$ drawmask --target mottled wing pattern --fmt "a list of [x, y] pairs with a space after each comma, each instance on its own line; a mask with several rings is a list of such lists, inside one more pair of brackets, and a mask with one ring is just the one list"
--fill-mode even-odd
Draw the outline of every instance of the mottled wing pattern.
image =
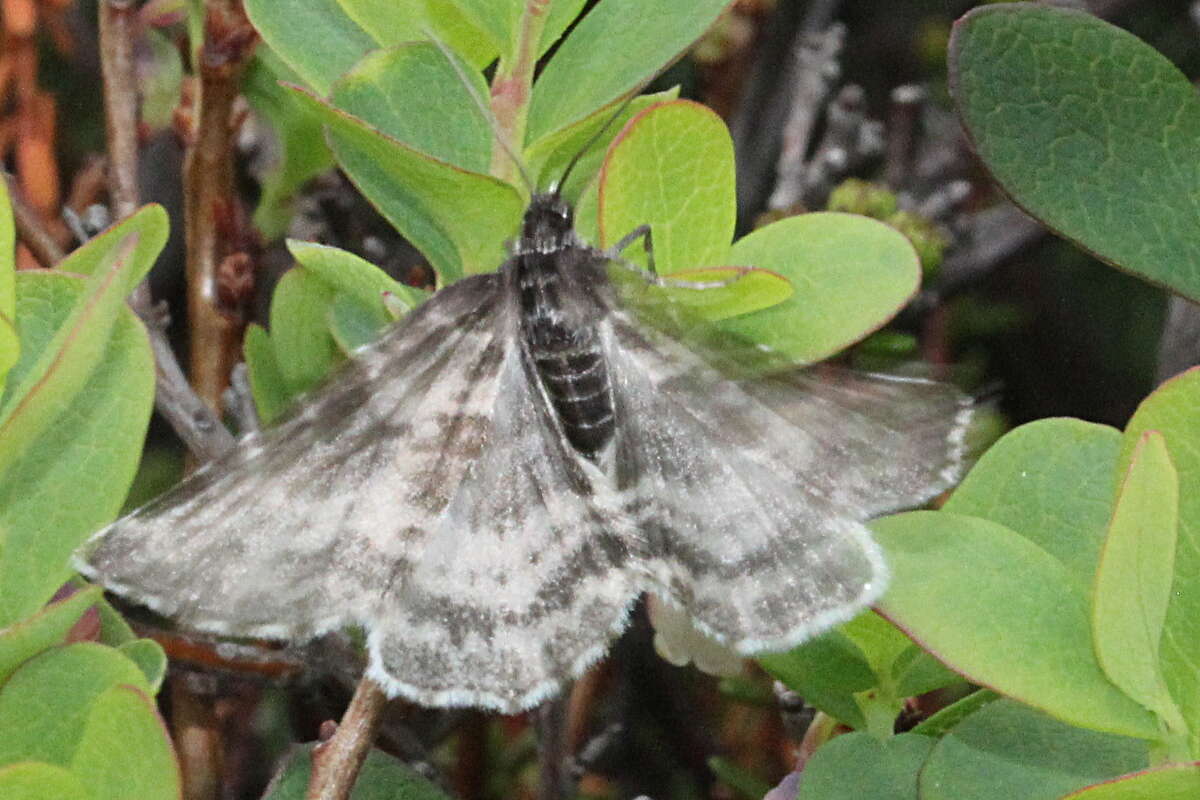
[[656, 592], [689, 612], [701, 628], [745, 652], [788, 647], [861, 611], [879, 596], [886, 582], [886, 567], [863, 522], [883, 509], [919, 504], [943, 488], [955, 477], [962, 434], [968, 422], [969, 402], [956, 389], [942, 384], [840, 372], [832, 382], [801, 372], [772, 377], [729, 379], [679, 341], [638, 324], [619, 309], [609, 316], [610, 357], [618, 380], [618, 406], [622, 423], [617, 461], [625, 509], [640, 531]]
[[507, 343], [496, 334], [503, 323], [499, 276], [489, 275], [466, 279], [438, 294], [351, 362], [342, 373], [298, 407], [295, 416], [242, 442], [237, 450], [198, 471], [165, 495], [98, 533], [82, 551], [78, 566], [86, 576], [191, 628], [226, 634], [301, 639], [350, 623], [359, 624], [378, 611], [380, 591], [421, 557], [424, 539], [452, 491], [490, 436], [490, 420]]
[[612, 638], [623, 628], [642, 581], [633, 572], [622, 520], [595, 502], [593, 486], [604, 482], [597, 469], [573, 452], [550, 414], [523, 352], [514, 347], [502, 365], [493, 422], [493, 444], [482, 452], [429, 536], [421, 559], [383, 595], [370, 635], [371, 675], [391, 690], [434, 705], [477, 705], [514, 713], [545, 698], [601, 656]]

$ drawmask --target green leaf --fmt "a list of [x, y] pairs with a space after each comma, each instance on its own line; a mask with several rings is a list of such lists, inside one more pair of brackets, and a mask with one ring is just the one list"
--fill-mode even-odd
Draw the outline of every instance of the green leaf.
[[[40, 403], [54, 412], [32, 443], [11, 461], [8, 471], [0, 478], [0, 529], [7, 532], [0, 564], [0, 627], [27, 616], [41, 607], [70, 575], [67, 558], [89, 534], [115, 517], [135, 474], [153, 402], [155, 368], [144, 328], [116, 293], [103, 300], [116, 303], [113, 321], [91, 364], [77, 364], [84, 377], [68, 396], [64, 386], [49, 377], [35, 388]], [[58, 332], [79, 316], [73, 312], [90, 301], [84, 280], [47, 272], [24, 272], [17, 277], [18, 315], [24, 353], [14, 372], [32, 376], [33, 369], [60, 339]], [[80, 336], [94, 335], [94, 326], [82, 325]], [[0, 436], [0, 450], [10, 443]], [[102, 281], [103, 272], [92, 278]]]
[[[610, 247], [641, 224], [651, 225], [655, 264], [660, 274], [669, 275], [683, 269], [727, 264], [736, 215], [732, 140], [722, 120], [711, 110], [690, 101], [679, 100], [652, 106], [634, 117], [610, 145], [599, 185], [599, 247]], [[648, 261], [639, 241], [623, 252], [625, 258], [644, 267]], [[756, 267], [755, 262], [734, 262]]]
[[[581, 198], [577, 210], [577, 228], [588, 242], [600, 241], [596, 231], [595, 191], [584, 194], [580, 187], [586, 184], [591, 189], [595, 186], [601, 163], [611, 142], [633, 118], [651, 106], [676, 100], [679, 93], [678, 86], [658, 93], [637, 96], [614, 118], [618, 104], [614, 103], [603, 107], [581, 120], [531, 143], [523, 153], [532, 180], [537, 187], [549, 186], [560, 180], [568, 164], [578, 156], [578, 160], [562, 190], [564, 196], [571, 199]], [[585, 210], [584, 203], [591, 203]]]
[[769, 347], [796, 362], [810, 363], [820, 361], [852, 344], [887, 323], [915, 293], [920, 280], [920, 265], [910, 243], [900, 234], [885, 224], [867, 218], [835, 213], [811, 213], [784, 219], [759, 229], [733, 244], [728, 263], [751, 265], [776, 272], [791, 282], [795, 293], [786, 301], [767, 309], [719, 323], [720, 328]]
[[770, 790], [771, 786], [761, 778], [726, 758], [713, 756], [707, 760], [708, 767], [720, 781], [732, 789], [736, 795], [749, 800], [759, 800]]
[[55, 267], [56, 271], [91, 276], [101, 271], [112, 269], [118, 252], [128, 238], [136, 234], [132, 255], [125, 260], [129, 263], [119, 266], [118, 278], [124, 295], [128, 295], [152, 268], [169, 235], [169, 216], [163, 207], [157, 204], [147, 204], [130, 216], [111, 226], [73, 251]]
[[183, 65], [180, 51], [173, 40], [151, 27], [145, 27], [140, 32], [137, 71], [141, 104], [140, 112], [142, 122], [154, 130], [165, 128], [171, 125], [175, 111], [179, 106], [183, 74]]
[[1124, 776], [1065, 796], [1062, 800], [1190, 800], [1200, 795], [1200, 764], [1176, 764]]
[[391, 319], [383, 308], [366, 306], [350, 293], [339, 292], [334, 298], [328, 309], [327, 322], [330, 333], [340, 350], [347, 355], [374, 341], [385, 327], [390, 324]]
[[868, 612], [859, 615], [841, 627], [842, 632], [855, 643], [864, 655], [882, 690], [880, 700], [890, 705], [895, 703], [898, 714], [900, 705], [906, 698], [947, 686], [960, 679], [919, 648], [901, 631], [877, 613]]
[[379, 46], [388, 47], [422, 38], [422, 28], [425, 17], [425, 3], [420, 0], [398, 4], [393, 0], [338, 0], [338, 4], [346, 15], [372, 36]]
[[1117, 483], [1116, 465], [1121, 443], [1121, 434], [1113, 428], [1073, 419], [1059, 418], [1035, 421], [1012, 430], [987, 450], [943, 507], [945, 511], [984, 518], [1003, 525], [1031, 541], [1061, 562], [1081, 589], [1091, 591], [1099, 553], [1112, 512]]
[[15, 327], [15, 236], [13, 218], [5, 180], [0, 180], [0, 395], [2, 397], [7, 373], [18, 360], [19, 352], [19, 340]]
[[381, 46], [388, 47], [426, 38], [425, 27], [429, 27], [454, 50], [459, 53], [476, 69], [482, 68], [495, 59], [498, 51], [497, 43], [490, 39], [475, 21], [471, 19], [462, 0], [411, 0], [400, 5], [393, 0], [339, 0], [342, 7], [353, 20], [373, 36]]
[[[449, 800], [446, 794], [395, 758], [378, 750], [372, 749], [368, 754], [349, 797], [353, 800]], [[273, 781], [273, 788], [262, 800], [305, 800], [311, 769], [311, 751], [313, 744], [295, 747], [282, 770], [282, 774]]]
[[1168, 727], [1182, 733], [1185, 725], [1166, 687], [1158, 664], [1159, 645], [1169, 601], [1174, 568], [1179, 495], [1178, 479], [1162, 436], [1152, 431], [1141, 436], [1119, 495], [1096, 575], [1093, 603], [1093, 633], [1098, 661], [1109, 679], [1134, 699], [1164, 719]]
[[0, 740], [0, 765], [26, 760], [40, 760], [65, 766], [70, 764], [83, 737], [90, 710], [97, 699], [112, 686], [126, 684], [149, 694], [149, 688], [144, 675], [134, 663], [111, 648], [87, 641], [50, 650], [30, 660], [18, 669], [0, 689], [0, 730], [7, 732]]
[[93, 800], [93, 796], [89, 793], [80, 779], [63, 767], [41, 762], [24, 762], [0, 768], [0, 796], [8, 800]]
[[[0, 315], [0, 396], [4, 391], [7, 374], [14, 364], [19, 360], [20, 350], [20, 340], [11, 317]], [[4, 269], [0, 265], [0, 270]]]
[[324, 140], [319, 119], [280, 85], [280, 81], [296, 82], [300, 79], [269, 48], [260, 48], [246, 71], [242, 86], [244, 95], [251, 106], [268, 124], [278, 145], [278, 152], [272, 163], [267, 164], [261, 177], [262, 185], [261, 195], [254, 213], [254, 223], [267, 239], [273, 239], [283, 234], [292, 218], [292, 200], [309, 180], [333, 166], [333, 158]]
[[940, 661], [970, 680], [1027, 703], [1072, 724], [1125, 735], [1158, 738], [1158, 727], [1153, 717], [1109, 682], [1094, 659], [1086, 597], [1062, 563], [1026, 538], [991, 521], [944, 512], [909, 512], [877, 520], [871, 525], [893, 571], [892, 585], [877, 608]]
[[[505, 59], [511, 58], [512, 51], [516, 43], [524, 0], [456, 0], [455, 4], [467, 18], [483, 32], [488, 40]], [[553, 9], [559, 3], [551, 3], [549, 8]]]
[[182, 795], [181, 776], [167, 732], [150, 697], [140, 688], [129, 685], [116, 685], [101, 693], [92, 704], [71, 763], [72, 771], [85, 778], [92, 798], [96, 800], [126, 800], [131, 797], [140, 800], [176, 800]]
[[978, 689], [928, 717], [913, 728], [911, 732], [936, 738], [940, 737], [984, 706], [1000, 699], [1000, 695], [990, 689]]
[[428, 258], [444, 286], [465, 274], [496, 270], [505, 259], [504, 242], [515, 232], [524, 209], [524, 202], [514, 187], [485, 175], [463, 171], [386, 137], [360, 120], [339, 111], [300, 91], [295, 95], [318, 111], [328, 126], [333, 151], [343, 169], [386, 218]]
[[526, 143], [531, 143], [580, 119], [646, 83], [704, 33], [728, 4], [728, 0], [664, 0], [651, 4], [636, 0], [607, 0], [594, 6], [567, 37], [535, 83], [529, 111]]
[[87, 610], [95, 605], [101, 596], [101, 588], [92, 586], [75, 592], [68, 597], [44, 608], [31, 617], [8, 627], [0, 632], [0, 685], [23, 663], [46, 649], [63, 643], [67, 635]]
[[951, 84], [959, 112], [980, 156], [1004, 190], [1029, 213], [1111, 264], [1200, 300], [1200, 101], [1189, 79], [1165, 58], [1136, 37], [1085, 12], [1023, 3], [978, 7], [956, 24], [950, 46]]
[[251, 391], [260, 420], [263, 425], [269, 425], [287, 409], [296, 393], [291, 389], [276, 358], [274, 344], [266, 330], [257, 324], [247, 326], [243, 342], [243, 351], [247, 366]]
[[[331, 99], [335, 106], [363, 120], [382, 133], [429, 156], [472, 172], [487, 174], [491, 160], [493, 135], [489, 119], [483, 115], [471, 93], [484, 102], [489, 95], [489, 89], [481, 73], [462, 63], [458, 67], [472, 82], [472, 87], [467, 87], [444, 53], [432, 43], [418, 42], [371, 53], [334, 85]], [[436, 103], [428, 102], [431, 97], [438, 98]]]
[[401, 4], [390, 0], [246, 0], [245, 7], [250, 20], [269, 47], [310, 86], [323, 96], [328, 95], [334, 82], [371, 51], [425, 38], [424, 31], [427, 26], [477, 69], [487, 65], [498, 54], [497, 46], [450, 0], [410, 0]]
[[1195, 579], [1200, 573], [1200, 493], [1193, 489], [1200, 484], [1200, 430], [1195, 423], [1200, 417], [1200, 369], [1192, 369], [1164, 383], [1141, 404], [1126, 427], [1118, 470], [1128, 469], [1138, 442], [1146, 431], [1157, 430], [1164, 438], [1179, 480], [1179, 529], [1175, 553], [1174, 576], [1159, 651], [1160, 664], [1166, 683], [1188, 726], [1190, 735], [1189, 749], [1193, 757], [1200, 753], [1200, 682], [1196, 678], [1196, 664], [1200, 663], [1200, 583]]
[[1144, 768], [1148, 760], [1146, 742], [1069, 726], [1011, 700], [1000, 699], [985, 706], [958, 725], [938, 742], [921, 773], [920, 786], [922, 800], [1054, 800], [1066, 792], [1136, 769]]
[[832, 717], [856, 729], [866, 727], [866, 719], [855, 698], [856, 694], [871, 689], [878, 681], [860, 648], [847, 636], [836, 628], [785, 653], [761, 655], [755, 659], [769, 674], [805, 698], [807, 702]]
[[304, 269], [291, 269], [276, 284], [270, 307], [270, 337], [274, 350], [275, 360], [293, 395], [310, 390], [322, 382], [342, 356], [328, 329], [327, 318], [328, 308], [336, 292], [324, 281]]
[[287, 247], [302, 268], [317, 277], [339, 292], [349, 293], [365, 306], [382, 305], [381, 296], [386, 292], [392, 294], [408, 311], [418, 306], [430, 296], [429, 292], [399, 283], [378, 267], [352, 253], [334, 247], [288, 239]]
[[705, 269], [683, 270], [669, 276], [675, 280], [708, 285], [699, 289], [674, 285], [659, 286], [645, 283], [641, 276], [629, 274], [629, 270], [609, 270], [610, 277], [633, 285], [637, 282], [644, 283], [636, 289], [640, 293], [639, 304], [651, 308], [660, 303], [687, 310], [689, 318], [717, 321], [771, 307], [788, 299], [794, 292], [792, 285], [782, 276], [766, 270], [740, 267], [717, 267]]
[[864, 733], [857, 732], [835, 737], [819, 748], [805, 765], [797, 800], [861, 800], [865, 798], [887, 798], [891, 800], [917, 800], [918, 774], [934, 746], [934, 741], [928, 737], [908, 733], [895, 736], [883, 741]]
[[12, 320], [15, 313], [15, 232], [11, 206], [8, 194], [6, 180], [0, 180], [0, 319]]
[[[76, 394], [82, 390], [108, 343], [110, 332], [124, 306], [124, 297], [132, 287], [131, 274], [138, 272], [134, 252], [138, 242], [137, 234], [131, 234], [114, 249], [112, 240], [106, 242], [108, 249], [99, 244], [90, 254], [100, 253], [99, 266], [93, 270], [88, 258], [67, 259], [63, 265], [76, 268], [68, 270], [90, 275], [83, 292], [49, 343], [39, 352], [23, 348], [30, 358], [20, 360], [13, 372], [13, 381], [0, 404], [0, 478], [45, 429], [57, 420]], [[24, 337], [25, 320], [17, 318], [18, 332]]]
[[121, 654], [135, 663], [143, 673], [152, 693], [156, 694], [161, 687], [166, 674], [167, 666], [167, 658], [163, 649], [156, 641], [146, 638], [142, 638], [119, 645], [116, 649]]
[[[245, 0], [244, 5], [248, 17], [263, 39], [279, 57], [321, 95], [327, 95], [334, 81], [351, 68], [368, 52], [378, 47], [379, 43], [348, 16], [337, 0]], [[404, 4], [394, 4], [393, 14], [403, 13]]]

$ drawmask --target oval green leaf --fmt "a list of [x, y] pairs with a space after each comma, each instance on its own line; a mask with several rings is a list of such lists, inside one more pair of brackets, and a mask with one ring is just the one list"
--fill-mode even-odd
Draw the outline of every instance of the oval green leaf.
[[[679, 100], [651, 106], [633, 118], [610, 145], [600, 177], [598, 199], [599, 247], [609, 247], [641, 225], [649, 225], [653, 236], [653, 254], [658, 273], [666, 276], [684, 269], [727, 264], [736, 218], [732, 140], [724, 123], [713, 111], [690, 101]], [[636, 241], [623, 252], [623, 258], [644, 267], [648, 263], [642, 241]]]
[[85, 733], [85, 725], [94, 702], [112, 686], [126, 684], [148, 694], [149, 687], [141, 670], [131, 661], [112, 648], [88, 642], [52, 649], [26, 662], [0, 689], [0, 730], [7, 732], [0, 740], [0, 765], [25, 760], [40, 760], [65, 766], [70, 764]]
[[922, 800], [1056, 800], [1065, 792], [1142, 767], [1148, 762], [1146, 742], [1070, 726], [1011, 700], [1000, 699], [981, 708], [947, 733], [936, 745], [921, 775], [920, 786]]
[[[327, 95], [334, 81], [350, 69], [367, 53], [379, 47], [380, 43], [347, 15], [338, 0], [245, 0], [244, 5], [248, 17], [262, 38], [280, 58], [321, 95]], [[394, 4], [391, 16], [403, 18], [405, 4]]]
[[1171, 596], [1164, 623], [1159, 653], [1160, 665], [1172, 697], [1182, 712], [1190, 733], [1190, 753], [1200, 753], [1200, 682], [1196, 678], [1196, 664], [1200, 663], [1200, 585], [1196, 578], [1200, 573], [1200, 493], [1194, 488], [1200, 485], [1200, 427], [1195, 423], [1200, 417], [1200, 368], [1193, 368], [1166, 382], [1142, 402], [1128, 424], [1124, 435], [1119, 470], [1128, 469], [1138, 442], [1148, 430], [1158, 431], [1164, 438], [1179, 479], [1179, 522]]
[[526, 143], [531, 143], [587, 116], [597, 109], [641, 86], [681, 54], [712, 25], [729, 0], [661, 0], [652, 4], [639, 0], [606, 0], [595, 5], [570, 33], [535, 83], [529, 111]]
[[1023, 3], [984, 6], [974, 10], [956, 24], [950, 46], [951, 85], [961, 118], [980, 156], [1004, 190], [1033, 216], [1113, 265], [1200, 301], [1200, 99], [1189, 79], [1160, 54], [1138, 38], [1083, 11]]
[[489, 176], [468, 172], [432, 158], [386, 136], [360, 120], [334, 108], [297, 89], [296, 96], [320, 114], [327, 127], [334, 155], [351, 179], [389, 221], [429, 258], [443, 286], [466, 274], [496, 270], [505, 258], [504, 242], [516, 233], [525, 203], [515, 188]]
[[[485, 102], [489, 91], [481, 73], [461, 62], [457, 71], [441, 50], [431, 43], [419, 42], [370, 53], [334, 85], [331, 98], [334, 105], [366, 122], [384, 134], [432, 157], [473, 172], [487, 173], [491, 162], [493, 136], [490, 122], [477, 105], [477, 99]], [[458, 70], [472, 80], [472, 87], [465, 86]]]
[[877, 680], [865, 655], [853, 641], [839, 630], [832, 630], [785, 653], [769, 654], [756, 657], [756, 661], [772, 676], [803, 697], [816, 708], [855, 729], [865, 728], [866, 720], [854, 696], [877, 685]]
[[1200, 795], [1200, 763], [1170, 765], [1157, 769], [1144, 771], [1125, 776], [1064, 796], [1061, 800], [1192, 800]]
[[0, 685], [4, 682], [21, 664], [44, 650], [62, 643], [80, 617], [100, 599], [101, 591], [99, 587], [90, 586], [46, 607], [31, 617], [0, 631]]
[[286, 272], [276, 285], [270, 308], [270, 338], [274, 348], [275, 360], [292, 393], [297, 394], [308, 391], [320, 383], [342, 357], [340, 352], [328, 329], [327, 319], [328, 309], [337, 291], [324, 281], [305, 270], [295, 268]]
[[247, 365], [249, 382], [260, 422], [265, 426], [269, 425], [287, 409], [295, 396], [276, 359], [274, 344], [265, 328], [255, 324], [247, 326], [243, 342], [243, 353]]
[[1185, 725], [1165, 685], [1159, 665], [1159, 648], [1173, 581], [1178, 522], [1179, 482], [1161, 433], [1150, 431], [1141, 436], [1118, 496], [1096, 575], [1093, 599], [1093, 632], [1097, 659], [1110, 680], [1138, 702], [1164, 719], [1169, 729], [1182, 733]]
[[822, 746], [805, 764], [798, 800], [861, 800], [865, 798], [887, 798], [891, 800], [918, 800], [918, 776], [935, 743], [931, 738], [910, 733], [901, 734], [882, 741], [866, 733], [856, 732], [836, 737]]
[[0, 796], [8, 800], [93, 800], [93, 797], [87, 790], [79, 778], [63, 767], [42, 762], [23, 762], [0, 768]]
[[1058, 418], [1034, 421], [1010, 431], [987, 450], [943, 507], [945, 511], [988, 519], [1018, 533], [1059, 560], [1066, 567], [1081, 590], [1091, 591], [1098, 557], [1111, 515], [1117, 484], [1116, 465], [1121, 445], [1121, 433], [1112, 428], [1075, 419]]
[[15, 232], [12, 211], [7, 188], [7, 181], [0, 179], [0, 319], [12, 320], [15, 310]]
[[836, 213], [810, 213], [784, 219], [755, 231], [734, 244], [728, 259], [733, 263], [752, 265], [776, 272], [790, 281], [795, 292], [789, 299], [771, 308], [719, 323], [720, 328], [766, 346], [796, 363], [812, 363], [828, 357], [882, 327], [909, 301], [920, 283], [920, 266], [915, 251], [904, 236], [883, 223], [865, 217]]
[[[113, 320], [95, 355], [71, 366], [80, 372], [60, 385], [50, 378], [34, 384], [47, 422], [19, 454], [9, 454], [9, 468], [0, 479], [0, 529], [7, 531], [5, 546], [0, 562], [0, 627], [35, 613], [70, 575], [68, 557], [88, 535], [116, 516], [135, 474], [153, 404], [154, 365], [145, 329], [124, 303], [122, 295], [114, 290], [102, 303], [114, 302]], [[51, 347], [61, 346], [60, 330], [81, 318], [76, 312], [81, 303], [101, 302], [89, 297], [85, 281], [55, 273], [23, 271], [17, 278], [17, 311], [24, 353], [14, 372], [30, 375]], [[97, 336], [95, 326], [79, 322], [79, 336]], [[52, 360], [49, 370], [62, 368], [63, 361]], [[9, 446], [8, 440], [0, 436], [0, 451]]]
[[177, 800], [182, 796], [181, 776], [166, 729], [147, 693], [133, 685], [116, 685], [101, 693], [92, 703], [71, 762], [71, 770], [84, 779], [94, 800]]
[[871, 525], [893, 571], [892, 582], [878, 609], [912, 638], [949, 667], [971, 680], [1035, 707], [1072, 724], [1101, 731], [1153, 739], [1160, 733], [1154, 717], [1115, 687], [1101, 671], [1094, 656], [1087, 599], [1061, 562], [1022, 536], [994, 522], [942, 511], [905, 513], [876, 520]]
[[118, 652], [135, 663], [143, 673], [152, 693], [157, 693], [165, 678], [167, 667], [167, 657], [162, 647], [156, 641], [146, 638], [140, 638], [122, 644], [117, 647]]

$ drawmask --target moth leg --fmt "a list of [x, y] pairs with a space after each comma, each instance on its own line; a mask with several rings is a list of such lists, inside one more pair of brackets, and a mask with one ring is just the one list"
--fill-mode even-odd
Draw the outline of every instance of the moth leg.
[[648, 264], [647, 272], [652, 275], [657, 275], [654, 257], [652, 239], [652, 230], [650, 224], [642, 224], [631, 231], [620, 240], [608, 251], [611, 257], [618, 257], [640, 238], [643, 242], [643, 249], [647, 256]]

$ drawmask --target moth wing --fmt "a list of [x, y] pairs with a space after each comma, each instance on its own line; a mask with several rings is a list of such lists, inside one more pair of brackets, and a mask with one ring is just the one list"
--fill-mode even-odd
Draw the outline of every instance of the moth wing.
[[640, 592], [641, 580], [634, 571], [621, 517], [595, 501], [600, 472], [570, 449], [519, 346], [508, 351], [499, 376], [490, 439], [429, 533], [421, 558], [387, 589], [369, 626], [370, 674], [385, 687], [427, 705], [476, 705], [512, 714], [537, 704], [600, 657], [627, 622], [629, 608]]
[[[620, 421], [616, 459], [628, 513], [641, 532], [656, 593], [687, 610], [701, 628], [744, 652], [787, 648], [857, 614], [879, 597], [888, 578], [882, 556], [863, 522], [880, 509], [920, 503], [949, 484], [965, 420], [957, 411], [968, 403], [955, 388], [927, 382], [912, 384], [867, 376], [842, 375], [843, 384], [827, 384], [805, 374], [730, 378], [677, 339], [639, 324], [624, 310], [610, 314], [608, 331]], [[931, 406], [909, 396], [910, 387], [945, 401]], [[880, 389], [893, 409], [876, 409], [874, 390]], [[923, 426], [933, 429], [912, 440], [908, 435]], [[948, 418], [939, 415], [948, 405], [955, 410]]]
[[499, 276], [489, 275], [465, 279], [438, 293], [363, 352], [281, 424], [248, 438], [226, 456], [201, 468], [168, 493], [96, 534], [77, 556], [77, 566], [84, 575], [190, 628], [232, 635], [303, 639], [374, 615], [383, 589], [421, 555], [426, 534], [489, 432], [476, 422], [491, 409], [504, 352], [496, 333], [502, 323]]

